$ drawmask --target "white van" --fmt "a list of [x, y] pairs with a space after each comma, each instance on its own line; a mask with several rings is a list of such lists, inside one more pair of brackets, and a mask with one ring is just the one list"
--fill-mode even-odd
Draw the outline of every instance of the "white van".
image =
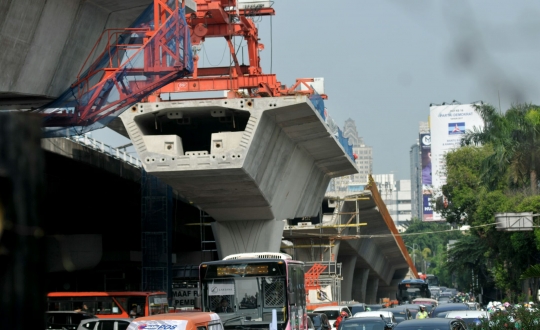
[[337, 329], [334, 325], [335, 322], [338, 316], [340, 315], [341, 311], [345, 310], [348, 314], [349, 316], [347, 317], [351, 317], [351, 312], [347, 305], [339, 305], [337, 306], [331, 306], [319, 307], [313, 310], [313, 313], [322, 313], [326, 314], [330, 323], [332, 327], [332, 329]]

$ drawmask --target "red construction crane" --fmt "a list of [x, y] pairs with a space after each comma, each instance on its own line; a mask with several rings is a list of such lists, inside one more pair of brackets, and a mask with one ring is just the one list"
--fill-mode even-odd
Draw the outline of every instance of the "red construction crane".
[[[177, 81], [162, 88], [154, 93], [150, 101], [159, 100], [159, 93], [215, 91], [230, 91], [228, 98], [240, 97], [238, 91], [247, 90], [250, 97], [260, 97], [279, 96], [295, 94], [313, 95], [314, 91], [308, 83], [314, 80], [310, 78], [304, 79], [298, 79], [292, 87], [288, 88], [277, 81], [275, 74], [264, 74], [260, 64], [259, 51], [264, 50], [264, 45], [259, 42], [258, 30], [252, 17], [275, 15], [274, 9], [242, 2], [238, 0], [194, 0], [197, 4], [197, 11], [186, 17], [191, 31], [191, 43], [195, 46], [200, 45], [207, 38], [224, 38], [228, 45], [233, 65], [222, 67], [198, 68], [199, 56], [194, 54], [194, 71], [190, 78]], [[233, 37], [243, 37], [247, 44], [249, 65], [240, 65], [238, 60], [233, 42]], [[297, 90], [301, 85], [305, 85], [305, 90]], [[322, 99], [326, 99], [326, 95], [321, 95]]]

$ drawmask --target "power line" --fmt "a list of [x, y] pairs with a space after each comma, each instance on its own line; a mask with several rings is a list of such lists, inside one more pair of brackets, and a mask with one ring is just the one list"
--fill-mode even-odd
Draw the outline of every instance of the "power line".
[[[488, 224], [475, 226], [471, 226], [466, 229], [461, 230], [459, 229], [452, 229], [437, 231], [424, 232], [410, 233], [401, 233], [398, 235], [403, 236], [413, 236], [417, 235], [430, 234], [446, 232], [464, 231], [468, 231], [472, 228], [478, 228], [496, 225], [496, 223], [491, 223], [493, 224]], [[397, 235], [391, 234], [375, 234], [373, 235], [359, 235], [360, 238], [368, 238], [387, 237], [392, 237]]]

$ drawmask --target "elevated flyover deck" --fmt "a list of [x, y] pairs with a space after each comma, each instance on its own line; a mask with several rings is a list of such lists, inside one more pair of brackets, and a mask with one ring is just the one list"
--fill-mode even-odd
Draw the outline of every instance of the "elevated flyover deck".
[[343, 281], [341, 285], [342, 293], [341, 299], [345, 301], [352, 300], [370, 303], [377, 303], [382, 298], [395, 299], [398, 283], [405, 278], [410, 268], [415, 275], [416, 270], [401, 237], [378, 192], [375, 184], [370, 184], [364, 192], [339, 198], [332, 196], [325, 197], [324, 203], [328, 203], [333, 212], [323, 216], [323, 221], [317, 224], [303, 224], [286, 227], [283, 234], [285, 239], [292, 242], [292, 246], [286, 251], [292, 254], [295, 258], [306, 261], [336, 260], [342, 264]]
[[220, 256], [249, 251], [279, 251], [284, 219], [316, 215], [330, 179], [334, 177], [358, 173], [352, 157], [336, 139], [307, 95], [293, 95], [281, 97], [192, 100], [140, 103], [125, 112], [120, 116], [146, 171], [170, 185], [178, 194], [204, 211], [217, 221], [212, 224]]

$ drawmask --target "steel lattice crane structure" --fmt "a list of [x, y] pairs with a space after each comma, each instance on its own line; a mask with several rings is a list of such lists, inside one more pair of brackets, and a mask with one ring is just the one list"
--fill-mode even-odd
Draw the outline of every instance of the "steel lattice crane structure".
[[[132, 105], [140, 101], [161, 87], [193, 72], [193, 63], [189, 29], [185, 20], [184, 5], [176, 1], [154, 0], [153, 5], [148, 7], [129, 28], [109, 29], [104, 30], [85, 62], [74, 83], [57, 99], [33, 111], [44, 116], [45, 137], [62, 136], [82, 133], [104, 126]], [[88, 64], [92, 58], [96, 58], [92, 63]], [[105, 49], [99, 53], [100, 46]]]
[[[206, 38], [224, 38], [228, 45], [233, 65], [224, 67], [202, 68], [198, 67], [199, 56], [194, 55], [194, 70], [190, 78], [177, 81], [164, 87], [154, 94], [161, 93], [184, 92], [221, 91], [230, 91], [228, 98], [243, 97], [237, 93], [241, 90], [247, 90], [250, 97], [272, 97], [296, 94], [312, 95], [314, 91], [308, 83], [314, 80], [310, 78], [297, 80], [295, 84], [289, 88], [281, 84], [277, 79], [275, 74], [264, 74], [260, 64], [259, 52], [263, 50], [264, 46], [259, 40], [258, 30], [252, 17], [276, 15], [274, 9], [261, 6], [242, 7], [240, 0], [196, 0], [197, 6], [197, 11], [186, 17], [191, 31], [191, 42], [195, 47], [204, 42]], [[243, 37], [246, 42], [249, 61], [249, 65], [240, 65], [238, 60], [233, 42], [233, 37]], [[302, 83], [306, 88], [301, 91], [297, 89]], [[324, 100], [327, 95], [321, 95]]]

